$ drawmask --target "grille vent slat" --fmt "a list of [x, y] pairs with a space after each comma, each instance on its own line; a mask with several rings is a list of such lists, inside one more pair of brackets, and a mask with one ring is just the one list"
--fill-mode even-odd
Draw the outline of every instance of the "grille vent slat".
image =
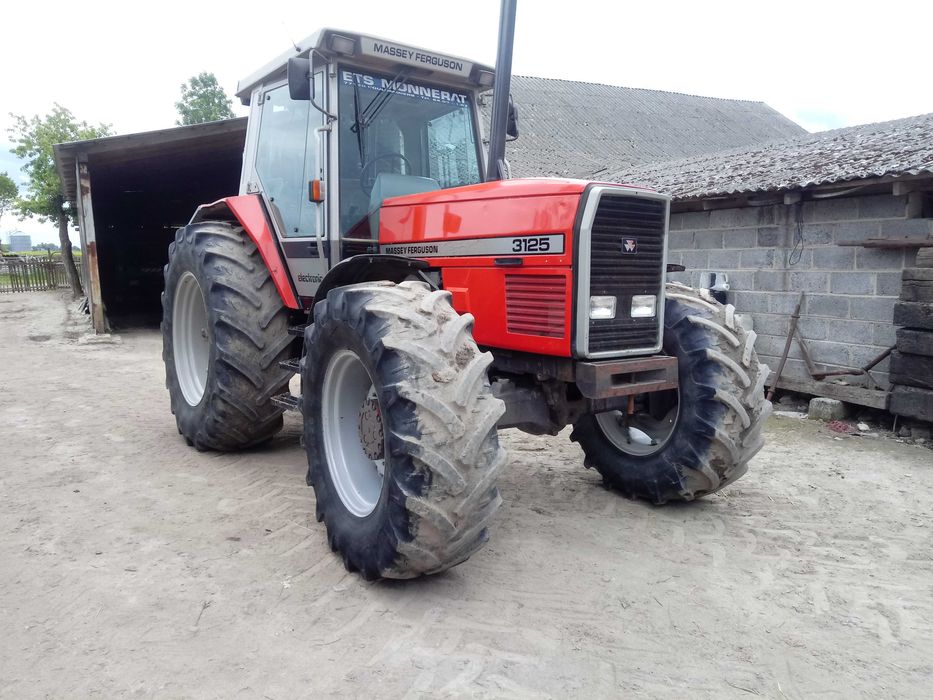
[[566, 336], [566, 308], [567, 300], [565, 277], [556, 275], [532, 276], [528, 275], [505, 275], [507, 332], [559, 338]]
[[[652, 347], [657, 343], [659, 328], [657, 318], [645, 319], [630, 318], [631, 296], [639, 294], [657, 294], [663, 282], [664, 233], [666, 209], [663, 200], [604, 194], [599, 203], [591, 229], [590, 295], [612, 295], [617, 297], [618, 310], [615, 320], [590, 320], [588, 353], [610, 352]], [[637, 254], [630, 255], [622, 253], [622, 238], [633, 237], [637, 240]]]

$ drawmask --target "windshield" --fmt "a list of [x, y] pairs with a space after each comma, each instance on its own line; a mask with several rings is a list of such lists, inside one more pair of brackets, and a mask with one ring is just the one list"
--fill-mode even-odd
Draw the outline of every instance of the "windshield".
[[478, 154], [472, 115], [472, 101], [469, 94], [409, 80], [403, 75], [383, 75], [341, 66], [338, 85], [340, 144], [340, 233], [352, 237], [370, 237], [367, 220], [371, 207], [372, 192], [379, 174], [393, 173], [412, 177], [399, 186], [411, 186], [413, 191], [474, 184], [480, 181]]

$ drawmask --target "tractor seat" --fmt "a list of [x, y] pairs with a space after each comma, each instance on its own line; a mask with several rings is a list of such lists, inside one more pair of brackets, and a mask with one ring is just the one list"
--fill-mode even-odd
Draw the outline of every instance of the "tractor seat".
[[438, 182], [431, 178], [393, 173], [380, 173], [375, 180], [370, 198], [369, 211], [369, 218], [371, 234], [374, 240], [378, 238], [379, 226], [379, 211], [385, 200], [394, 197], [438, 190], [440, 186]]

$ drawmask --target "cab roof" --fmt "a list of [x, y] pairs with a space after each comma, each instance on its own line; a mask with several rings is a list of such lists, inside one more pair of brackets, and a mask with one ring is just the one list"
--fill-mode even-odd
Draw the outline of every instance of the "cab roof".
[[495, 68], [467, 59], [449, 55], [376, 37], [330, 28], [322, 28], [238, 83], [236, 95], [244, 105], [248, 105], [253, 90], [261, 84], [284, 78], [288, 59], [295, 57], [309, 58], [313, 52], [329, 60], [342, 57], [355, 63], [384, 67], [408, 68], [413, 71], [410, 76], [437, 80], [449, 84], [465, 86], [475, 89], [492, 89]]

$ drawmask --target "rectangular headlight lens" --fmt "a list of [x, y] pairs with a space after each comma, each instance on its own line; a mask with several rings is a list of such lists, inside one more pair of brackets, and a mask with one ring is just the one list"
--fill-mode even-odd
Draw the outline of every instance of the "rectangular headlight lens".
[[611, 319], [615, 318], [616, 312], [616, 305], [617, 301], [615, 296], [590, 296], [589, 319]]
[[355, 53], [356, 41], [352, 38], [335, 34], [331, 36], [331, 50], [342, 55], [351, 56]]
[[631, 317], [636, 318], [655, 317], [657, 312], [657, 295], [635, 295], [632, 297], [631, 312]]

